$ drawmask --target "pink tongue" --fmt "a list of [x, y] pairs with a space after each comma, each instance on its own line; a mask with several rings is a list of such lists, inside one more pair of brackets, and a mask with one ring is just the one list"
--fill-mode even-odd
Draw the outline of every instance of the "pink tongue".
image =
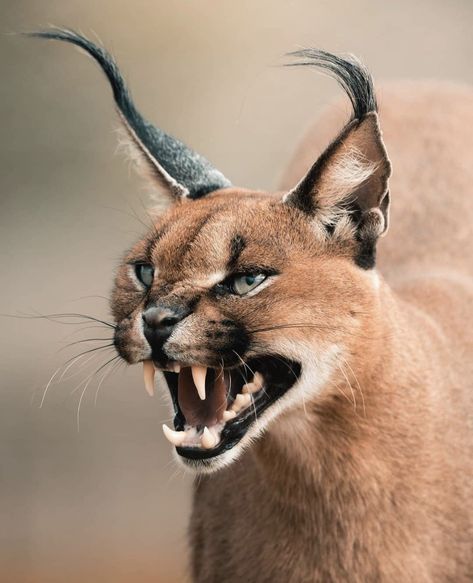
[[216, 379], [212, 382], [212, 374], [207, 370], [206, 387], [206, 399], [202, 401], [199, 396], [192, 377], [191, 367], [181, 368], [178, 379], [178, 399], [179, 405], [188, 425], [193, 426], [211, 426], [216, 424], [222, 420], [223, 414], [227, 406], [227, 385], [224, 371], [214, 371]]

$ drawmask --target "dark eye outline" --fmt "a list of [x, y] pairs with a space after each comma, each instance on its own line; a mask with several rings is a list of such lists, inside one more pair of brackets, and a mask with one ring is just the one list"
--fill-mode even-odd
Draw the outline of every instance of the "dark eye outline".
[[[261, 285], [267, 278], [266, 274], [260, 273], [249, 273], [238, 275], [233, 277], [231, 281], [231, 286], [232, 292], [236, 295], [242, 296], [246, 295]], [[244, 292], [238, 291], [238, 280], [243, 280], [249, 278], [253, 278], [253, 284], [247, 284], [249, 289]]]
[[[218, 284], [214, 287], [215, 292], [220, 296], [228, 294], [234, 295], [238, 297], [244, 297], [249, 293], [258, 287], [271, 276], [276, 275], [278, 272], [272, 269], [253, 269], [250, 271], [238, 272], [230, 275], [223, 281]], [[263, 278], [257, 285], [247, 292], [242, 294], [235, 289], [235, 280], [244, 277], [256, 277], [258, 276], [263, 276]]]
[[[135, 275], [138, 280], [145, 288], [150, 288], [153, 282], [155, 270], [153, 264], [147, 263], [142, 262], [140, 263], [134, 263], [134, 271]], [[151, 278], [144, 276], [144, 269], [148, 269], [147, 273], [148, 277], [151, 273]]]

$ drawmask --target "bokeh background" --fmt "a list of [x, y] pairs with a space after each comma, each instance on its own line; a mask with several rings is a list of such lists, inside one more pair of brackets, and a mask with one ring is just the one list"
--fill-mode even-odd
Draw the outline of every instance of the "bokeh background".
[[[148, 193], [122, 156], [116, 154], [116, 119], [108, 86], [92, 62], [71, 47], [61, 44], [30, 40], [7, 33], [53, 24], [70, 26], [100, 39], [113, 51], [132, 87], [137, 104], [149, 118], [183, 139], [213, 161], [234, 183], [259, 188], [273, 188], [305, 127], [338, 91], [333, 82], [306, 70], [282, 69], [284, 52], [310, 45], [360, 55], [379, 79], [436, 77], [472, 83], [473, 4], [472, 0], [398, 0], [392, 3], [375, 0], [132, 0], [2, 0], [0, 8], [0, 119], [0, 247], [1, 263], [0, 312], [12, 315], [78, 312], [108, 319], [107, 298], [119, 256], [145, 229]], [[186, 525], [190, 509], [191, 477], [175, 466], [160, 426], [170, 416], [161, 398], [146, 396], [138, 368], [117, 367], [103, 382], [97, 395], [101, 374], [84, 390], [84, 379], [113, 353], [101, 350], [88, 364], [84, 356], [58, 382], [61, 372], [53, 380], [40, 409], [44, 389], [57, 368], [74, 355], [95, 345], [80, 343], [68, 348], [65, 344], [89, 337], [107, 338], [107, 329], [83, 330], [79, 320], [61, 324], [46, 320], [0, 317], [0, 580], [10, 583], [170, 582], [187, 581]], [[82, 394], [79, 430], [77, 424], [78, 405]]]

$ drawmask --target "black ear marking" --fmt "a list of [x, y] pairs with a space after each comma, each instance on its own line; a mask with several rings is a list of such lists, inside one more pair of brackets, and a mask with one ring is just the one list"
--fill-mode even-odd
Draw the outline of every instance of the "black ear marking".
[[355, 236], [358, 243], [358, 249], [355, 258], [355, 263], [360, 267], [364, 269], [370, 269], [375, 266], [376, 258], [376, 244], [380, 234], [384, 233], [387, 227], [385, 227], [385, 219], [382, 212], [378, 209], [373, 209], [367, 212], [361, 213], [357, 227]]
[[231, 186], [230, 181], [220, 172], [212, 166], [210, 162], [178, 140], [147, 121], [138, 111], [117, 65], [110, 54], [103, 48], [98, 46], [82, 35], [72, 30], [60, 28], [51, 28], [46, 30], [26, 33], [27, 36], [63, 41], [74, 45], [82, 49], [96, 61], [109, 81], [120, 117], [132, 143], [147, 167], [147, 173], [164, 188], [173, 199], [183, 198], [196, 199], [216, 190]]

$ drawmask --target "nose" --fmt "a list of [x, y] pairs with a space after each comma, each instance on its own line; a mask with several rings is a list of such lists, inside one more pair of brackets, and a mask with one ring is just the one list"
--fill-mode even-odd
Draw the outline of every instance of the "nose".
[[153, 305], [145, 309], [142, 314], [143, 326], [144, 335], [153, 349], [159, 349], [169, 337], [177, 324], [190, 314], [191, 310], [186, 306]]
[[146, 326], [155, 329], [173, 327], [179, 322], [187, 316], [189, 312], [181, 307], [177, 308], [154, 306], [146, 308], [142, 315], [143, 320]]

